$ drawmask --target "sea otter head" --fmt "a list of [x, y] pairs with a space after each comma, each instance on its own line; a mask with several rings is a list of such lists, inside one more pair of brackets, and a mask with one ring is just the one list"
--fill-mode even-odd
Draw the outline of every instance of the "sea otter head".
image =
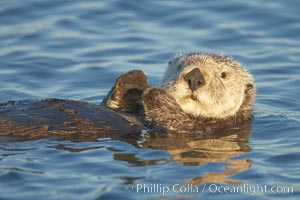
[[222, 56], [211, 54], [192, 53], [179, 55], [170, 61], [162, 82], [162, 87], [166, 89], [174, 98], [184, 112], [194, 117], [209, 118], [215, 118], [220, 119], [235, 116], [239, 112], [245, 112], [251, 114], [252, 110], [255, 93], [254, 82], [252, 76], [237, 62], [232, 60], [232, 58], [226, 58]]

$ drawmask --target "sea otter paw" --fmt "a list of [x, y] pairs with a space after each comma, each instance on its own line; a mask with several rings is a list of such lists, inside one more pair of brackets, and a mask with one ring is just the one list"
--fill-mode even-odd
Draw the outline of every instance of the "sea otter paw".
[[[152, 87], [154, 88], [149, 88], [146, 90], [145, 91], [142, 97], [143, 101], [144, 107], [146, 110], [160, 109], [162, 106], [166, 106], [168, 105], [163, 103], [169, 102], [173, 102], [173, 101], [172, 97], [168, 96], [167, 92], [164, 90], [160, 88]], [[168, 97], [171, 98], [168, 102]]]
[[173, 97], [164, 90], [160, 88], [154, 88], [150, 88], [146, 89], [142, 97], [146, 119], [146, 120], [157, 128], [161, 128], [167, 130], [176, 130], [177, 127], [180, 126], [183, 121], [189, 120], [189, 118], [181, 109]]
[[132, 70], [118, 77], [114, 86], [103, 101], [102, 104], [112, 109], [120, 111], [133, 113], [137, 113], [139, 108], [139, 101], [141, 100], [141, 96], [143, 92], [146, 88], [148, 88], [147, 78], [143, 71], [139, 70]]

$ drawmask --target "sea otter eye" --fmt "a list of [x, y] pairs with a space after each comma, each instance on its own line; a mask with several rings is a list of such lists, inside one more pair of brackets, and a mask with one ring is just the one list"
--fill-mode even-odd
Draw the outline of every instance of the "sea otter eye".
[[221, 73], [221, 78], [224, 79], [226, 78], [227, 74], [224, 72]]
[[168, 65], [169, 65], [173, 62], [171, 61], [172, 60], [168, 61]]

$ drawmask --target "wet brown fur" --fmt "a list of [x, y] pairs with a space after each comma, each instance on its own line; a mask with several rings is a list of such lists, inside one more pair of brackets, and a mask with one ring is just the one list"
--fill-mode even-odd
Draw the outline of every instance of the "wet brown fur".
[[[48, 99], [40, 101], [12, 101], [0, 104], [0, 135], [18, 136], [41, 137], [52, 135], [75, 137], [88, 137], [95, 138], [115, 134], [123, 134], [136, 133], [148, 128], [158, 130], [171, 131], [186, 133], [207, 133], [218, 129], [238, 126], [241, 124], [250, 122], [252, 118], [252, 110], [255, 93], [255, 88], [253, 82], [250, 82], [245, 86], [243, 102], [238, 110], [234, 115], [223, 118], [214, 118], [192, 115], [183, 111], [176, 98], [171, 92], [172, 86], [177, 80], [173, 80], [161, 87], [148, 87], [147, 79], [143, 72], [139, 70], [133, 70], [119, 77], [116, 81], [116, 83], [100, 106], [78, 101], [55, 99]], [[215, 55], [208, 55], [211, 60], [240, 70], [239, 64], [234, 61]], [[195, 54], [194, 56], [184, 60], [186, 66], [199, 64], [199, 60]]]

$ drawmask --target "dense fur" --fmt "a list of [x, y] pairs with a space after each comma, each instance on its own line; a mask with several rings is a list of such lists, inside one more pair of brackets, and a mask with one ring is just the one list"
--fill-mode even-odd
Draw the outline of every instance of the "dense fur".
[[[171, 60], [165, 74], [160, 88], [150, 88], [145, 91], [143, 96], [146, 119], [156, 127], [160, 127], [167, 130], [174, 130], [186, 132], [196, 131], [197, 132], [206, 132], [227, 127], [233, 127], [248, 121], [252, 119], [252, 111], [255, 94], [254, 82], [252, 77], [239, 63], [228, 58], [212, 54], [188, 54], [180, 55]], [[193, 91], [189, 88], [188, 83], [184, 80], [184, 76], [196, 68], [199, 68], [205, 80], [205, 85]]]
[[[169, 94], [173, 97], [184, 112], [199, 118], [213, 118], [222, 119], [236, 115], [243, 104], [243, 110], [248, 110], [250, 115], [252, 109], [254, 97], [254, 85], [252, 76], [237, 62], [232, 60], [231, 58], [225, 58], [221, 56], [210, 54], [189, 54], [185, 55], [179, 55], [169, 62], [169, 66], [163, 78], [162, 87], [167, 90]], [[192, 92], [189, 88], [187, 83], [183, 77], [189, 72], [195, 68], [199, 68], [205, 79], [205, 85]]]

